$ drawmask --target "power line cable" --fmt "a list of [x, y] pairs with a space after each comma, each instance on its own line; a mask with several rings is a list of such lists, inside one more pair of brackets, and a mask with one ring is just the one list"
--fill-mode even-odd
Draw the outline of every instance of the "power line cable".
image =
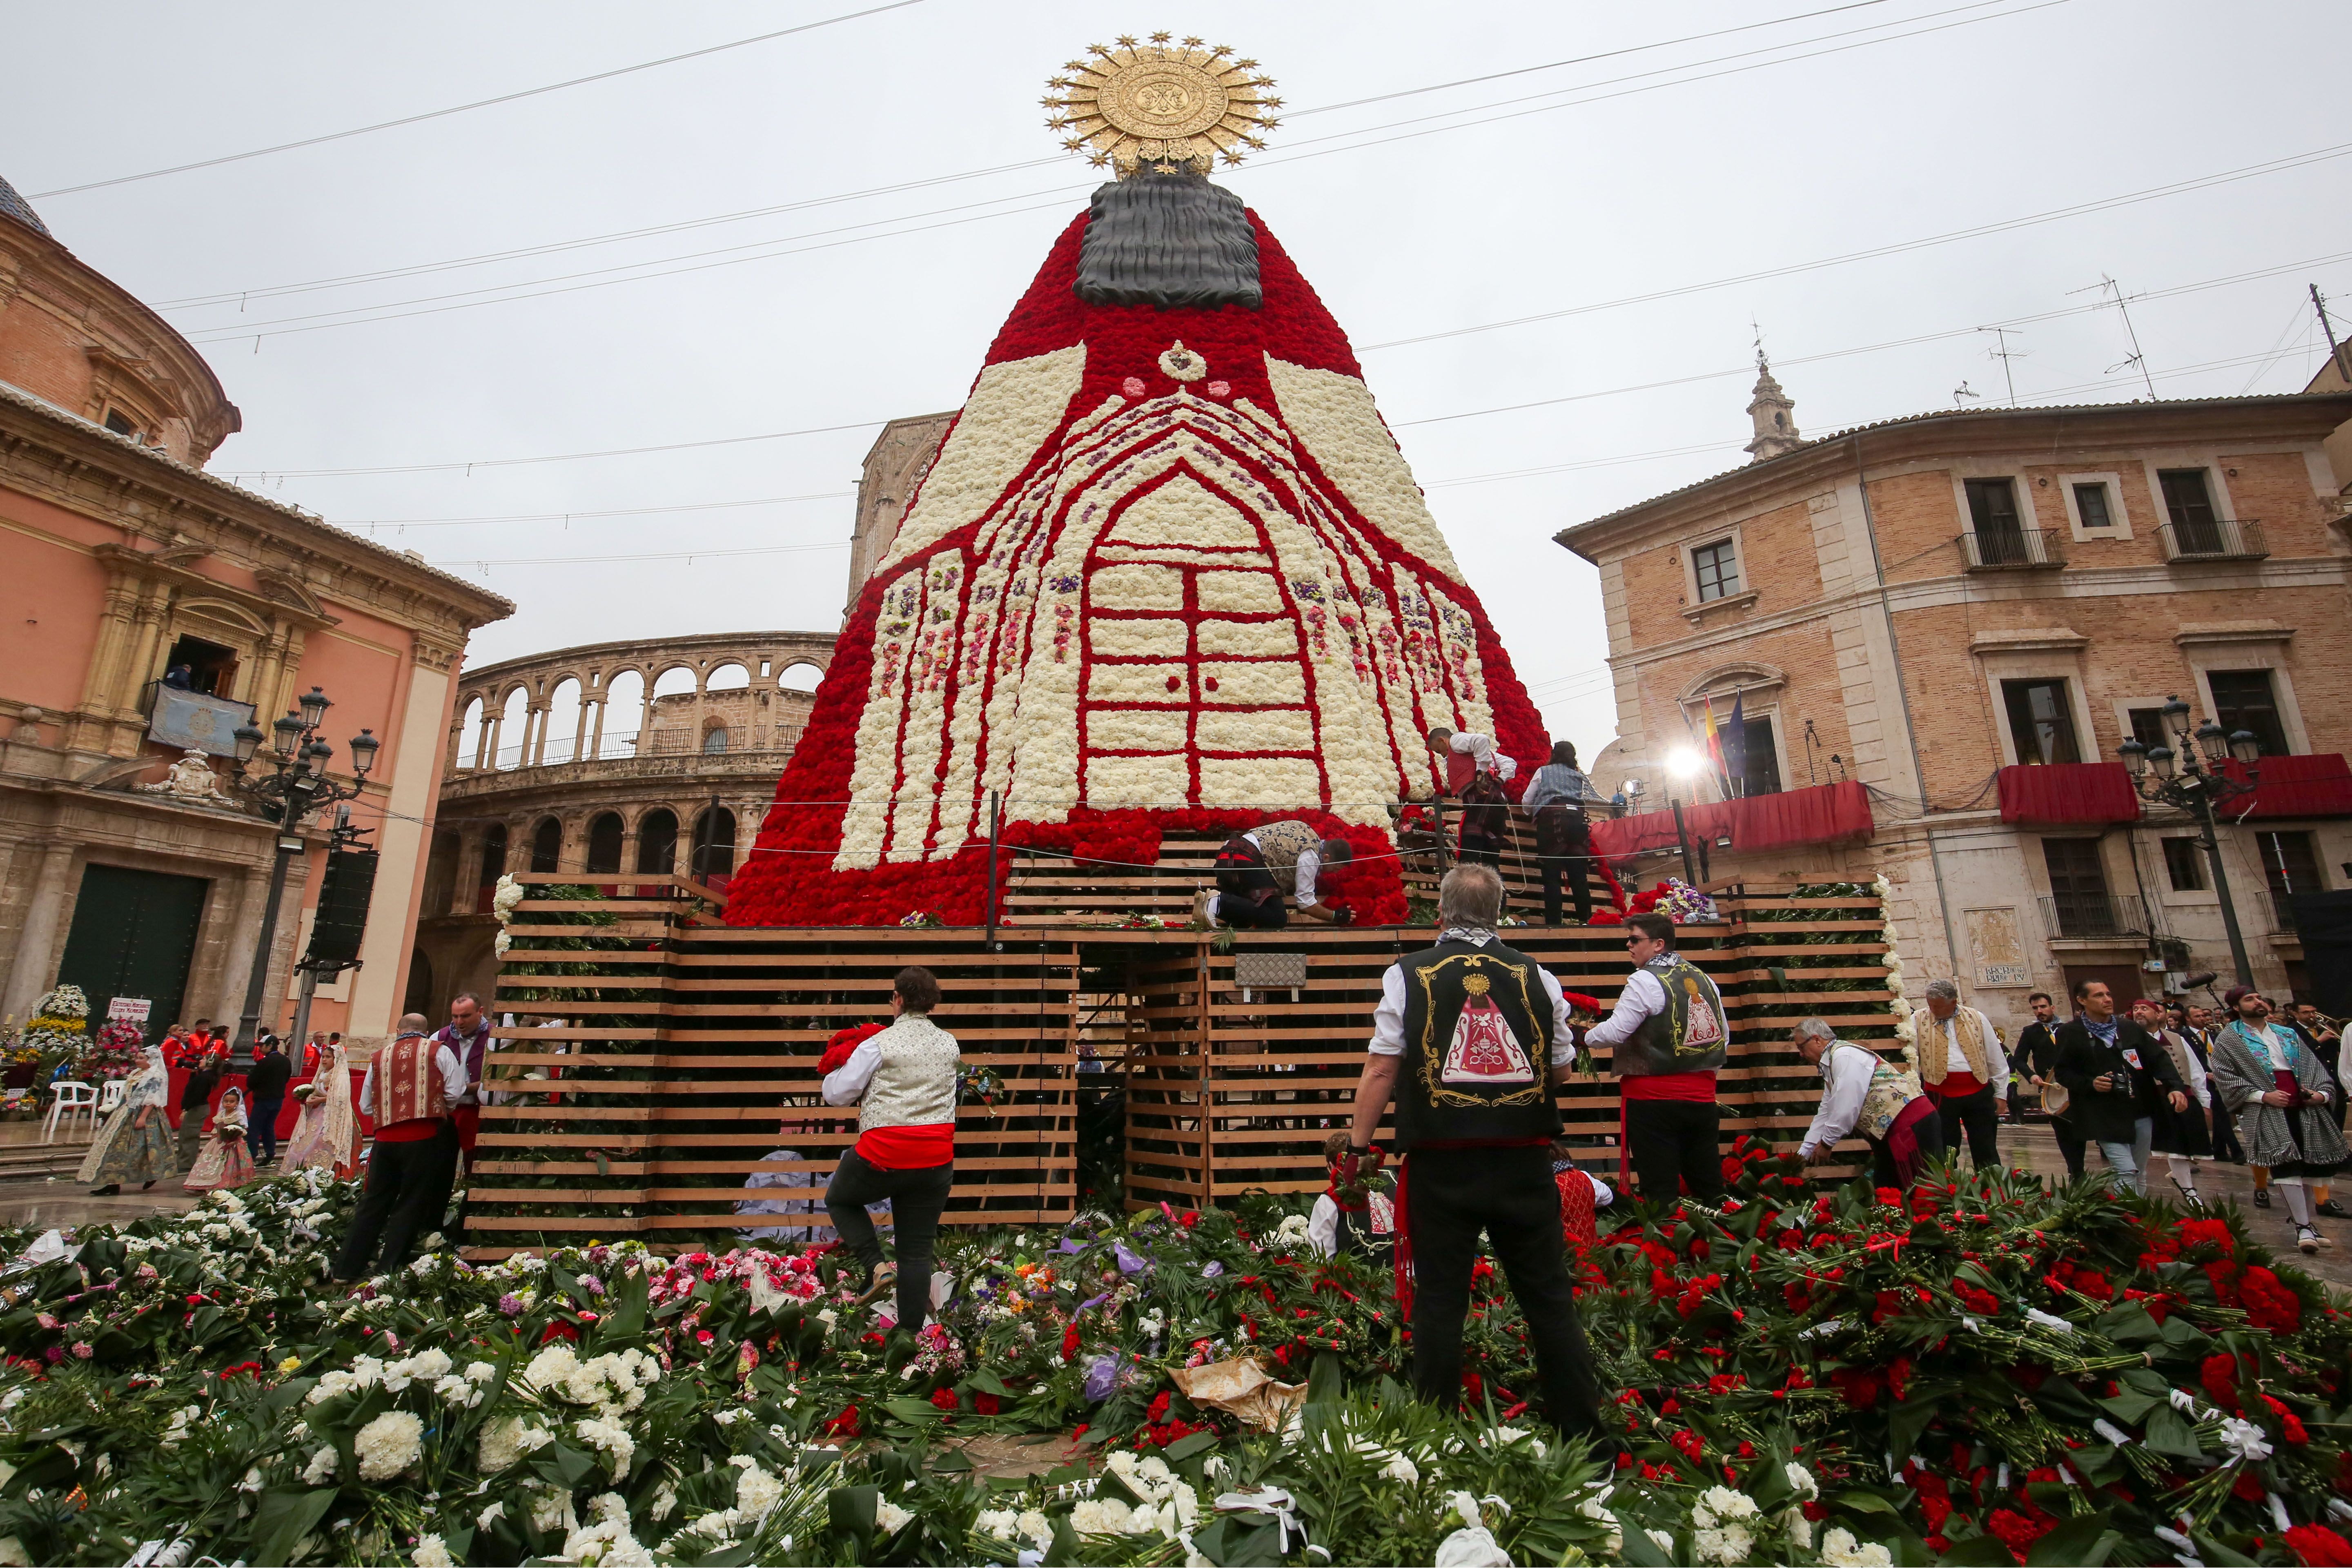
[[[298, 282], [150, 302], [159, 310], [247, 300], [509, 259], [762, 217], [777, 214], [1068, 163], [1066, 155], [1055, 155], [702, 217], [442, 260]], [[1397, 91], [1371, 99], [1286, 111], [1293, 119], [1478, 82], [1806, 20], [1885, 1], [1860, 0], [1860, 5], [1840, 6], [1633, 47], [1614, 52]]]
[[750, 508], [821, 500], [845, 499], [856, 495], [855, 489], [787, 496], [695, 503], [677, 503], [636, 508], [457, 517], [352, 520], [336, 524], [346, 529], [418, 528], [555, 521], [569, 521]]
[[[434, 463], [292, 469], [221, 470], [223, 478], [265, 482], [272, 479], [367, 476], [395, 473], [450, 471], [642, 455], [874, 428], [887, 421], [878, 418], [853, 423], [686, 442], [524, 458], [484, 458]], [[1742, 366], [1526, 403], [1397, 422], [1399, 426], [1439, 422], [1615, 395], [1749, 374], [1753, 365]], [[2136, 299], [2158, 299], [2274, 276], [2284, 272], [2352, 259], [2351, 251], [2146, 292]], [[1780, 360], [1784, 367], [1974, 334], [1981, 324]], [[2095, 311], [2102, 307], [2090, 303], [2012, 318], [1998, 324], [2014, 326]], [[1849, 255], [1782, 269], [1783, 273], [1839, 265], [1857, 258]], [[1657, 296], [1636, 296], [1580, 308], [1578, 311], [1639, 303]], [[2246, 178], [2278, 171], [2275, 163], [2233, 173], [2229, 178]], [[2032, 220], [2017, 220], [2002, 227], [2080, 215], [2081, 208], [2070, 208]], [[1747, 280], [1742, 277], [1691, 286], [1675, 292], [1691, 292]], [[1474, 482], [1507, 476], [1472, 476], [1465, 479], [1432, 480], [1432, 486]], [[2324, 151], [2329, 157], [2352, 153], [2352, 143]], [[2134, 193], [2115, 202], [2133, 201], [2147, 193]]]
[[[725, 261], [702, 261], [695, 265], [670, 267], [668, 262], [691, 259], [688, 258], [671, 258], [599, 270], [604, 271], [635, 271], [635, 276], [625, 278], [607, 278], [593, 283], [574, 283], [562, 287], [541, 287], [544, 284], [563, 282], [562, 278], [534, 280], [473, 290], [466, 293], [499, 293], [501, 298], [488, 300], [470, 300], [464, 303], [432, 305], [433, 300], [454, 298], [448, 295], [425, 297], [409, 300], [386, 301], [373, 305], [260, 322], [246, 322], [206, 329], [191, 329], [191, 341], [208, 343], [255, 336], [257, 351], [260, 337], [267, 335], [291, 335], [379, 321], [409, 319], [416, 316], [444, 313], [518, 300], [581, 291], [631, 282], [645, 281], [680, 274], [708, 270], [718, 267], [737, 265], [817, 249], [823, 249], [924, 232], [938, 228], [1050, 209], [1061, 204], [1042, 203], [1035, 206], [1009, 209], [1002, 212], [975, 215], [938, 224], [892, 229], [881, 234], [872, 234], [811, 246], [798, 246], [794, 248], [779, 249], [756, 256], [734, 257]], [[1918, 37], [1956, 27], [2065, 4], [2070, 0], [2042, 0], [2041, 4], [1983, 16], [1976, 16], [1936, 27], [1919, 28], [1913, 32], [1895, 34], [1886, 37], [1868, 39], [1808, 54], [1792, 56], [1785, 59], [1762, 61], [1700, 77], [1686, 77], [1665, 82], [1654, 82], [1643, 87], [1627, 89], [1624, 92], [1603, 95], [1600, 98], [1546, 104], [1538, 108], [1449, 125], [1432, 126], [1423, 130], [1370, 142], [1355, 142], [1349, 140], [1397, 126], [1414, 124], [1429, 119], [1444, 119], [1461, 114], [1476, 112], [1479, 108], [1492, 108], [1497, 105], [1481, 106], [1372, 127], [1338, 133], [1327, 138], [1310, 139], [1304, 142], [1293, 142], [1293, 146], [1311, 145], [1315, 140], [1349, 142], [1348, 145], [1326, 148], [1319, 152], [1292, 153], [1258, 162], [1251, 166], [1255, 170], [1277, 167], [1337, 152], [1344, 152], [1387, 144], [1391, 142], [1472, 128], [1528, 114], [1547, 112], [1662, 88], [1687, 84], [1727, 75], [1812, 58], [1824, 55]], [[1787, 45], [1773, 46], [1722, 58], [1727, 59], [1742, 58], [1751, 55], [1801, 47], [1805, 43], [1821, 41], [1815, 39]], [[793, 238], [781, 241], [754, 242], [743, 247], [727, 247], [730, 249], [755, 248], [760, 245], [795, 246]], [[2001, 0], [1972, 0], [1971, 4], [1953, 9], [1959, 10], [1979, 10], [1989, 5], [2000, 4]], [[1889, 22], [1861, 29], [1853, 29], [1847, 34], [1826, 35], [1830, 37], [1848, 37], [1853, 32], [1874, 31], [1901, 24]], [[1640, 73], [1617, 80], [1636, 80], [1643, 77], [1665, 74], [1664, 70]], [[888, 222], [906, 222], [909, 219], [884, 219], [854, 227], [873, 227]], [[331, 315], [351, 316], [353, 320], [325, 321], [317, 318]], [[412, 304], [425, 305], [430, 308], [411, 310], [401, 308]], [[1583, 87], [1562, 90], [1566, 92], [1588, 91], [1592, 83]], [[1926, 14], [1929, 17], [1951, 15], [1947, 11]], [[1076, 191], [1086, 187], [1061, 187], [1065, 193]], [[1004, 197], [996, 200], [1006, 201], [1024, 199], [1020, 197]], [[936, 210], [941, 212], [961, 211], [959, 207]], [[1685, 66], [1665, 68], [1671, 70], [1691, 68]], [[652, 271], [636, 270], [644, 268], [659, 268]], [[1559, 94], [1543, 94], [1537, 97], [1555, 97]], [[978, 203], [966, 205], [985, 205], [992, 203]], [[588, 274], [572, 274], [565, 277], [581, 277]], [[927, 213], [910, 216], [932, 216]]]
[[353, 138], [384, 130], [415, 124], [645, 71], [921, 4], [924, 0], [890, 0], [887, 4], [737, 40], [446, 108], [406, 116], [376, 123], [159, 169], [34, 193], [30, 199], [42, 200], [236, 163], [284, 152]]

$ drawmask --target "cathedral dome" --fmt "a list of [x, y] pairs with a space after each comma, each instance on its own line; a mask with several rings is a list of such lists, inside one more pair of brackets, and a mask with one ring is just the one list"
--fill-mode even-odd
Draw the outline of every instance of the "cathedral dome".
[[0, 216], [9, 217], [46, 237], [49, 236], [50, 232], [31, 205], [4, 177], [0, 177]]

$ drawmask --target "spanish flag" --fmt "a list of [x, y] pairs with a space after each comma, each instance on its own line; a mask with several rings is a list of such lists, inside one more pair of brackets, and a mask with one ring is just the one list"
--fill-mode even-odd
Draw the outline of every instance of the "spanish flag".
[[1721, 735], [1714, 714], [1711, 697], [1707, 701], [1703, 726], [1704, 751], [1712, 766], [1724, 799], [1731, 799], [1730, 775], [1725, 756]]

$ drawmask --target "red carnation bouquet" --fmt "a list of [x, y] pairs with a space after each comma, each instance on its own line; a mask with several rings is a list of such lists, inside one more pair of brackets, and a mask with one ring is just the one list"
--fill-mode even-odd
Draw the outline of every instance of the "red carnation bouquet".
[[844, 1066], [860, 1043], [883, 1032], [883, 1026], [869, 1022], [845, 1028], [832, 1036], [818, 1065], [820, 1074], [828, 1075]]

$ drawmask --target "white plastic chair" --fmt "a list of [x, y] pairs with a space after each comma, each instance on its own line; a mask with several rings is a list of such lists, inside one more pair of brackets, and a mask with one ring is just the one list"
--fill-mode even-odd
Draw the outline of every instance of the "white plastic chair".
[[110, 1114], [120, 1107], [127, 1092], [127, 1079], [112, 1079], [100, 1086], [100, 1098], [96, 1110], [100, 1115]]
[[77, 1080], [62, 1080], [51, 1086], [55, 1097], [47, 1121], [43, 1142], [47, 1144], [56, 1142], [58, 1126], [61, 1117], [86, 1111], [90, 1114], [94, 1134], [98, 1093], [92, 1086]]

